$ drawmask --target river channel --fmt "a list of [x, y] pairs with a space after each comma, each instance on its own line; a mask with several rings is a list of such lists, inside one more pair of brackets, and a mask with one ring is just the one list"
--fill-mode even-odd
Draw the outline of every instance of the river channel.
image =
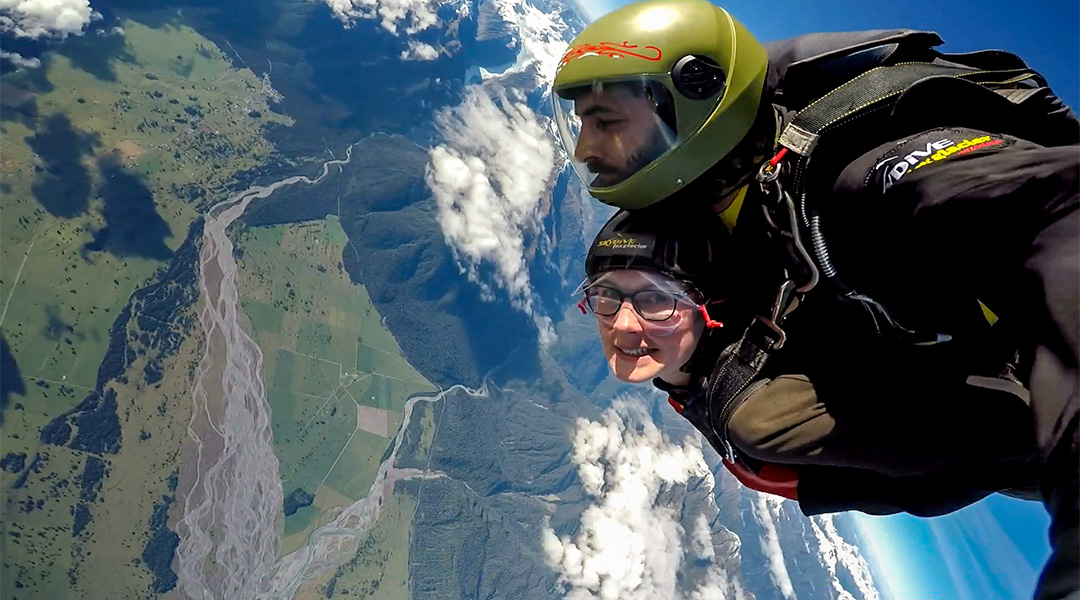
[[486, 387], [475, 391], [458, 385], [434, 395], [412, 397], [406, 404], [403, 422], [394, 439], [392, 451], [381, 465], [366, 497], [340, 510], [333, 519], [313, 532], [304, 548], [279, 557], [283, 496], [278, 460], [274, 453], [270, 408], [262, 378], [263, 352], [243, 328], [244, 319], [236, 282], [237, 264], [227, 230], [253, 202], [265, 199], [284, 186], [315, 184], [352, 160], [352, 145], [344, 158], [325, 162], [318, 177], [294, 176], [263, 186], [254, 186], [212, 207], [205, 216], [199, 275], [202, 308], [198, 316], [206, 349], [194, 373], [192, 385], [193, 416], [187, 428], [191, 447], [187, 453], [192, 483], [183, 498], [183, 513], [176, 527], [181, 540], [176, 554], [180, 590], [191, 600], [290, 600], [300, 585], [339, 563], [348, 549], [375, 523], [386, 495], [392, 492], [396, 480], [442, 476], [438, 473], [396, 468], [394, 462], [416, 402], [434, 402], [458, 388], [472, 395], [487, 396]]

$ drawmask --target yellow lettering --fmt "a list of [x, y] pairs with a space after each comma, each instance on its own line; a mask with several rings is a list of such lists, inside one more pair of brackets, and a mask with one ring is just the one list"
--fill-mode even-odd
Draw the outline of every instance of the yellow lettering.
[[624, 238], [622, 239], [608, 239], [597, 242], [597, 246], [607, 248], [624, 248], [637, 245], [637, 241], [636, 238]]

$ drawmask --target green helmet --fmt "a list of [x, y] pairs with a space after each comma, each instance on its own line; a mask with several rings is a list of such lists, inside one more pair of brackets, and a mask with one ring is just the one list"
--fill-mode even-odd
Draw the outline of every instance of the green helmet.
[[767, 50], [745, 28], [722, 9], [704, 0], [650, 0], [627, 5], [596, 20], [577, 36], [559, 62], [554, 83], [554, 109], [562, 141], [578, 174], [599, 201], [622, 208], [637, 209], [656, 203], [693, 181], [730, 153], [748, 133], [759, 112], [768, 66]]

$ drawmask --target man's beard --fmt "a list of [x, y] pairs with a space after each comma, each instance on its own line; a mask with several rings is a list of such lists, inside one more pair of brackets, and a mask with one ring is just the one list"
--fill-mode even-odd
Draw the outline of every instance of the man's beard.
[[595, 162], [588, 165], [589, 172], [598, 174], [589, 187], [598, 188], [610, 187], [622, 182], [650, 164], [671, 148], [672, 144], [660, 129], [656, 127], [652, 131], [648, 139], [628, 157], [626, 165], [620, 168], [601, 162]]

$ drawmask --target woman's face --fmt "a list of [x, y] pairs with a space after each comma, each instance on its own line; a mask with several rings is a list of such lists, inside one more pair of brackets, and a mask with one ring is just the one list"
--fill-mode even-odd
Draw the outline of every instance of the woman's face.
[[[597, 316], [598, 327], [604, 353], [613, 374], [620, 380], [632, 383], [647, 382], [656, 376], [673, 385], [686, 385], [691, 377], [680, 370], [693, 353], [704, 329], [704, 322], [694, 303], [683, 295], [686, 287], [672, 279], [653, 273], [627, 269], [608, 272], [591, 287], [603, 286], [605, 294], [621, 295], [623, 299], [618, 311], [612, 316]], [[648, 321], [636, 311], [629, 297], [640, 290], [658, 290], [679, 294], [672, 317], [662, 321]], [[639, 296], [639, 305], [643, 304], [647, 296]]]

